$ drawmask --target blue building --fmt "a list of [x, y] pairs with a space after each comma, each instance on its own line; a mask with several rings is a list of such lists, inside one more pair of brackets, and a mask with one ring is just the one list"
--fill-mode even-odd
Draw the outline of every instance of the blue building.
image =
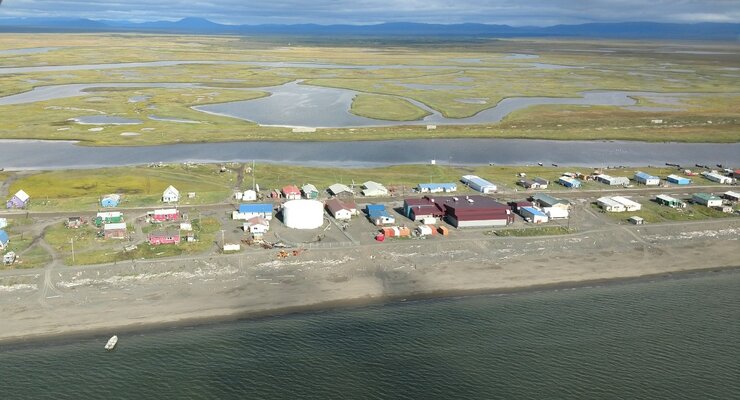
[[691, 179], [675, 175], [670, 175], [665, 179], [670, 183], [672, 183], [680, 185], [687, 185], [691, 183]]
[[105, 208], [111, 208], [116, 207], [119, 205], [120, 201], [120, 195], [115, 194], [111, 194], [104, 197], [101, 201], [101, 206]]
[[368, 217], [372, 222], [379, 226], [382, 225], [395, 223], [395, 218], [386, 210], [385, 205], [379, 204], [369, 204], [366, 209]]
[[0, 250], [2, 250], [6, 248], [9, 242], [9, 237], [6, 231], [2, 230], [0, 230]]
[[660, 178], [651, 175], [640, 171], [639, 171], [634, 174], [634, 177], [635, 181], [641, 184], [648, 185], [659, 185], [660, 183]]
[[563, 186], [570, 188], [579, 188], [581, 187], [581, 183], [582, 182], [577, 179], [566, 176], [562, 176], [558, 179], [558, 183], [562, 185]]
[[271, 220], [273, 216], [273, 205], [269, 203], [257, 203], [255, 204], [240, 204], [238, 210], [232, 212], [232, 218], [235, 220], [248, 220], [255, 217], [259, 217], [263, 218], [267, 220]]

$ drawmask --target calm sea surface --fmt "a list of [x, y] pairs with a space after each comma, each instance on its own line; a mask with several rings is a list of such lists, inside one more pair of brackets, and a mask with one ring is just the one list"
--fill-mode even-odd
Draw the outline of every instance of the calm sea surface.
[[107, 354], [102, 348], [108, 337], [29, 346], [0, 348], [0, 399], [145, 399], [152, 398], [285, 399], [302, 398], [325, 399], [513, 399], [517, 398], [562, 399], [740, 399], [740, 272], [735, 271], [649, 282], [617, 284], [600, 287], [414, 302], [253, 320], [121, 336], [117, 350]]

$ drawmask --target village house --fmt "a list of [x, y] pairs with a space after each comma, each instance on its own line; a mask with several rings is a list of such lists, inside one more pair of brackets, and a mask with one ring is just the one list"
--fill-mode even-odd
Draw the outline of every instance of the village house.
[[119, 223], [107, 223], [103, 225], [103, 235], [105, 239], [125, 239], [127, 236], [127, 226], [125, 222]]
[[174, 230], [172, 231], [161, 231], [151, 232], [148, 236], [148, 242], [152, 245], [179, 244], [181, 240], [181, 236], [179, 231]]
[[290, 200], [296, 200], [301, 199], [301, 192], [299, 188], [297, 186], [293, 185], [289, 185], [284, 187], [283, 187], [281, 191], [285, 199]]
[[383, 185], [379, 183], [372, 181], [363, 182], [361, 194], [366, 197], [374, 197], [387, 196], [389, 192], [387, 188]]
[[367, 214], [369, 219], [377, 226], [386, 225], [395, 223], [395, 219], [386, 209], [385, 205], [379, 204], [368, 204], [366, 208]]
[[611, 199], [615, 201], [616, 201], [624, 206], [626, 211], [631, 212], [637, 211], [641, 210], [641, 204], [634, 201], [626, 197], [622, 196], [612, 196]]
[[521, 186], [527, 189], [545, 189], [549, 186], [549, 181], [541, 178], [536, 178], [532, 180], [526, 179], [521, 179], [517, 181], [517, 185]]
[[180, 215], [178, 210], [173, 208], [174, 209], [158, 209], [147, 213], [147, 220], [152, 223], [158, 223], [170, 221], [175, 221], [179, 220]]
[[118, 206], [120, 202], [121, 196], [117, 194], [111, 194], [104, 196], [101, 200], [101, 207], [106, 208], [111, 208], [116, 207]]
[[630, 179], [627, 177], [613, 177], [609, 175], [603, 174], [599, 174], [595, 176], [595, 180], [602, 183], [612, 186], [628, 186], [630, 183]]
[[192, 225], [190, 222], [181, 222], [180, 225], [180, 230], [183, 231], [189, 232], [193, 230]]
[[[721, 196], [725, 199], [731, 202], [736, 202], [740, 201], [740, 193], [732, 191], [727, 191]], [[0, 222], [0, 227], [1, 229], [2, 225]]]
[[6, 204], [6, 208], [11, 209], [15, 208], [16, 209], [20, 209], [25, 208], [29, 205], [30, 197], [24, 190], [19, 190], [15, 195], [8, 200]]
[[345, 185], [340, 183], [336, 183], [328, 187], [328, 191], [330, 195], [338, 197], [351, 197], [355, 195], [352, 189]]
[[15, 252], [11, 251], [3, 255], [3, 264], [7, 265], [11, 265], [15, 262], [17, 257]]
[[252, 190], [247, 190], [243, 192], [239, 191], [234, 193], [234, 197], [236, 200], [247, 201], [256, 201], [257, 199], [257, 195], [256, 191]]
[[403, 212], [405, 216], [414, 221], [421, 221], [430, 218], [444, 218], [445, 212], [443, 205], [436, 203], [435, 197], [426, 196], [420, 199], [414, 198], [404, 199]]
[[540, 223], [546, 223], [549, 219], [545, 213], [536, 208], [532, 207], [519, 207], [519, 213], [526, 221], [537, 224]]
[[538, 193], [532, 196], [532, 202], [547, 215], [549, 219], [567, 219], [569, 216], [569, 211], [571, 207], [568, 201], [556, 198], [546, 194]]
[[722, 206], [722, 199], [718, 197], [708, 193], [695, 193], [692, 197], [692, 203], [703, 205], [707, 207], [713, 207]]
[[10, 241], [9, 236], [7, 232], [3, 230], [0, 230], [0, 250], [5, 250], [7, 247]]
[[261, 217], [267, 220], [271, 220], [273, 216], [273, 205], [269, 203], [258, 203], [254, 204], [240, 204], [238, 210], [232, 212], [232, 218], [235, 220], [248, 220], [255, 217]]
[[356, 206], [353, 202], [347, 201], [343, 201], [337, 198], [333, 198], [325, 201], [325, 207], [333, 217], [337, 220], [350, 220], [353, 215], [357, 215]]
[[162, 202], [169, 203], [178, 202], [180, 198], [180, 193], [176, 188], [171, 185], [163, 192], [162, 198]]
[[269, 231], [270, 223], [267, 219], [260, 217], [253, 217], [243, 224], [243, 229], [244, 231], [252, 234], [256, 238], [260, 237]]
[[302, 186], [301, 190], [305, 199], [317, 199], [319, 196], [319, 192], [318, 190], [314, 185], [310, 184], [306, 184]]
[[581, 181], [575, 178], [570, 177], [566, 176], [562, 176], [558, 179], [558, 183], [563, 186], [574, 189], [579, 188], [580, 188], [582, 184]]
[[422, 183], [417, 185], [417, 191], [420, 193], [442, 193], [440, 192], [448, 193], [457, 191], [457, 187], [456, 183]]
[[661, 195], [656, 196], [656, 203], [667, 206], [673, 208], [685, 208], [687, 207], [686, 203], [680, 200], [675, 198], [668, 195], [661, 194]]
[[597, 205], [605, 211], [608, 212], [622, 212], [626, 211], [625, 206], [622, 204], [614, 200], [610, 197], [602, 197], [597, 200]]

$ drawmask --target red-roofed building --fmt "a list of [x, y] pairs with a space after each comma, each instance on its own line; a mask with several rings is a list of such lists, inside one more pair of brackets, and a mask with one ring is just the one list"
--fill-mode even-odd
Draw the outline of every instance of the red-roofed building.
[[451, 224], [456, 227], [478, 227], [503, 226], [513, 223], [514, 216], [509, 206], [498, 202], [488, 197], [477, 195], [461, 197], [442, 197], [426, 196], [420, 199], [407, 199], [404, 203], [404, 214], [411, 219], [418, 220], [429, 217], [437, 218], [443, 217]]
[[284, 197], [288, 200], [296, 200], [301, 199], [301, 192], [299, 188], [297, 186], [293, 185], [289, 185], [282, 188], [282, 192]]

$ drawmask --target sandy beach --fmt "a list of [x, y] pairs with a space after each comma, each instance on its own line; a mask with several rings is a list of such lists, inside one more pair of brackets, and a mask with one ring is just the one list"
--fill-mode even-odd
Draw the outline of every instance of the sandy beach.
[[232, 256], [128, 262], [110, 265], [25, 271], [6, 271], [0, 274], [0, 343], [22, 342], [64, 335], [109, 334], [153, 328], [164, 325], [192, 324], [204, 322], [405, 299], [524, 290], [528, 288], [581, 285], [585, 282], [603, 283], [609, 280], [662, 275], [686, 271], [738, 267], [737, 253], [740, 228], [736, 219], [641, 226], [613, 226], [567, 236], [528, 238], [482, 237], [478, 240], [440, 241], [411, 241], [333, 249], [311, 249], [298, 256], [280, 260], [276, 258], [277, 251], [259, 249]]

